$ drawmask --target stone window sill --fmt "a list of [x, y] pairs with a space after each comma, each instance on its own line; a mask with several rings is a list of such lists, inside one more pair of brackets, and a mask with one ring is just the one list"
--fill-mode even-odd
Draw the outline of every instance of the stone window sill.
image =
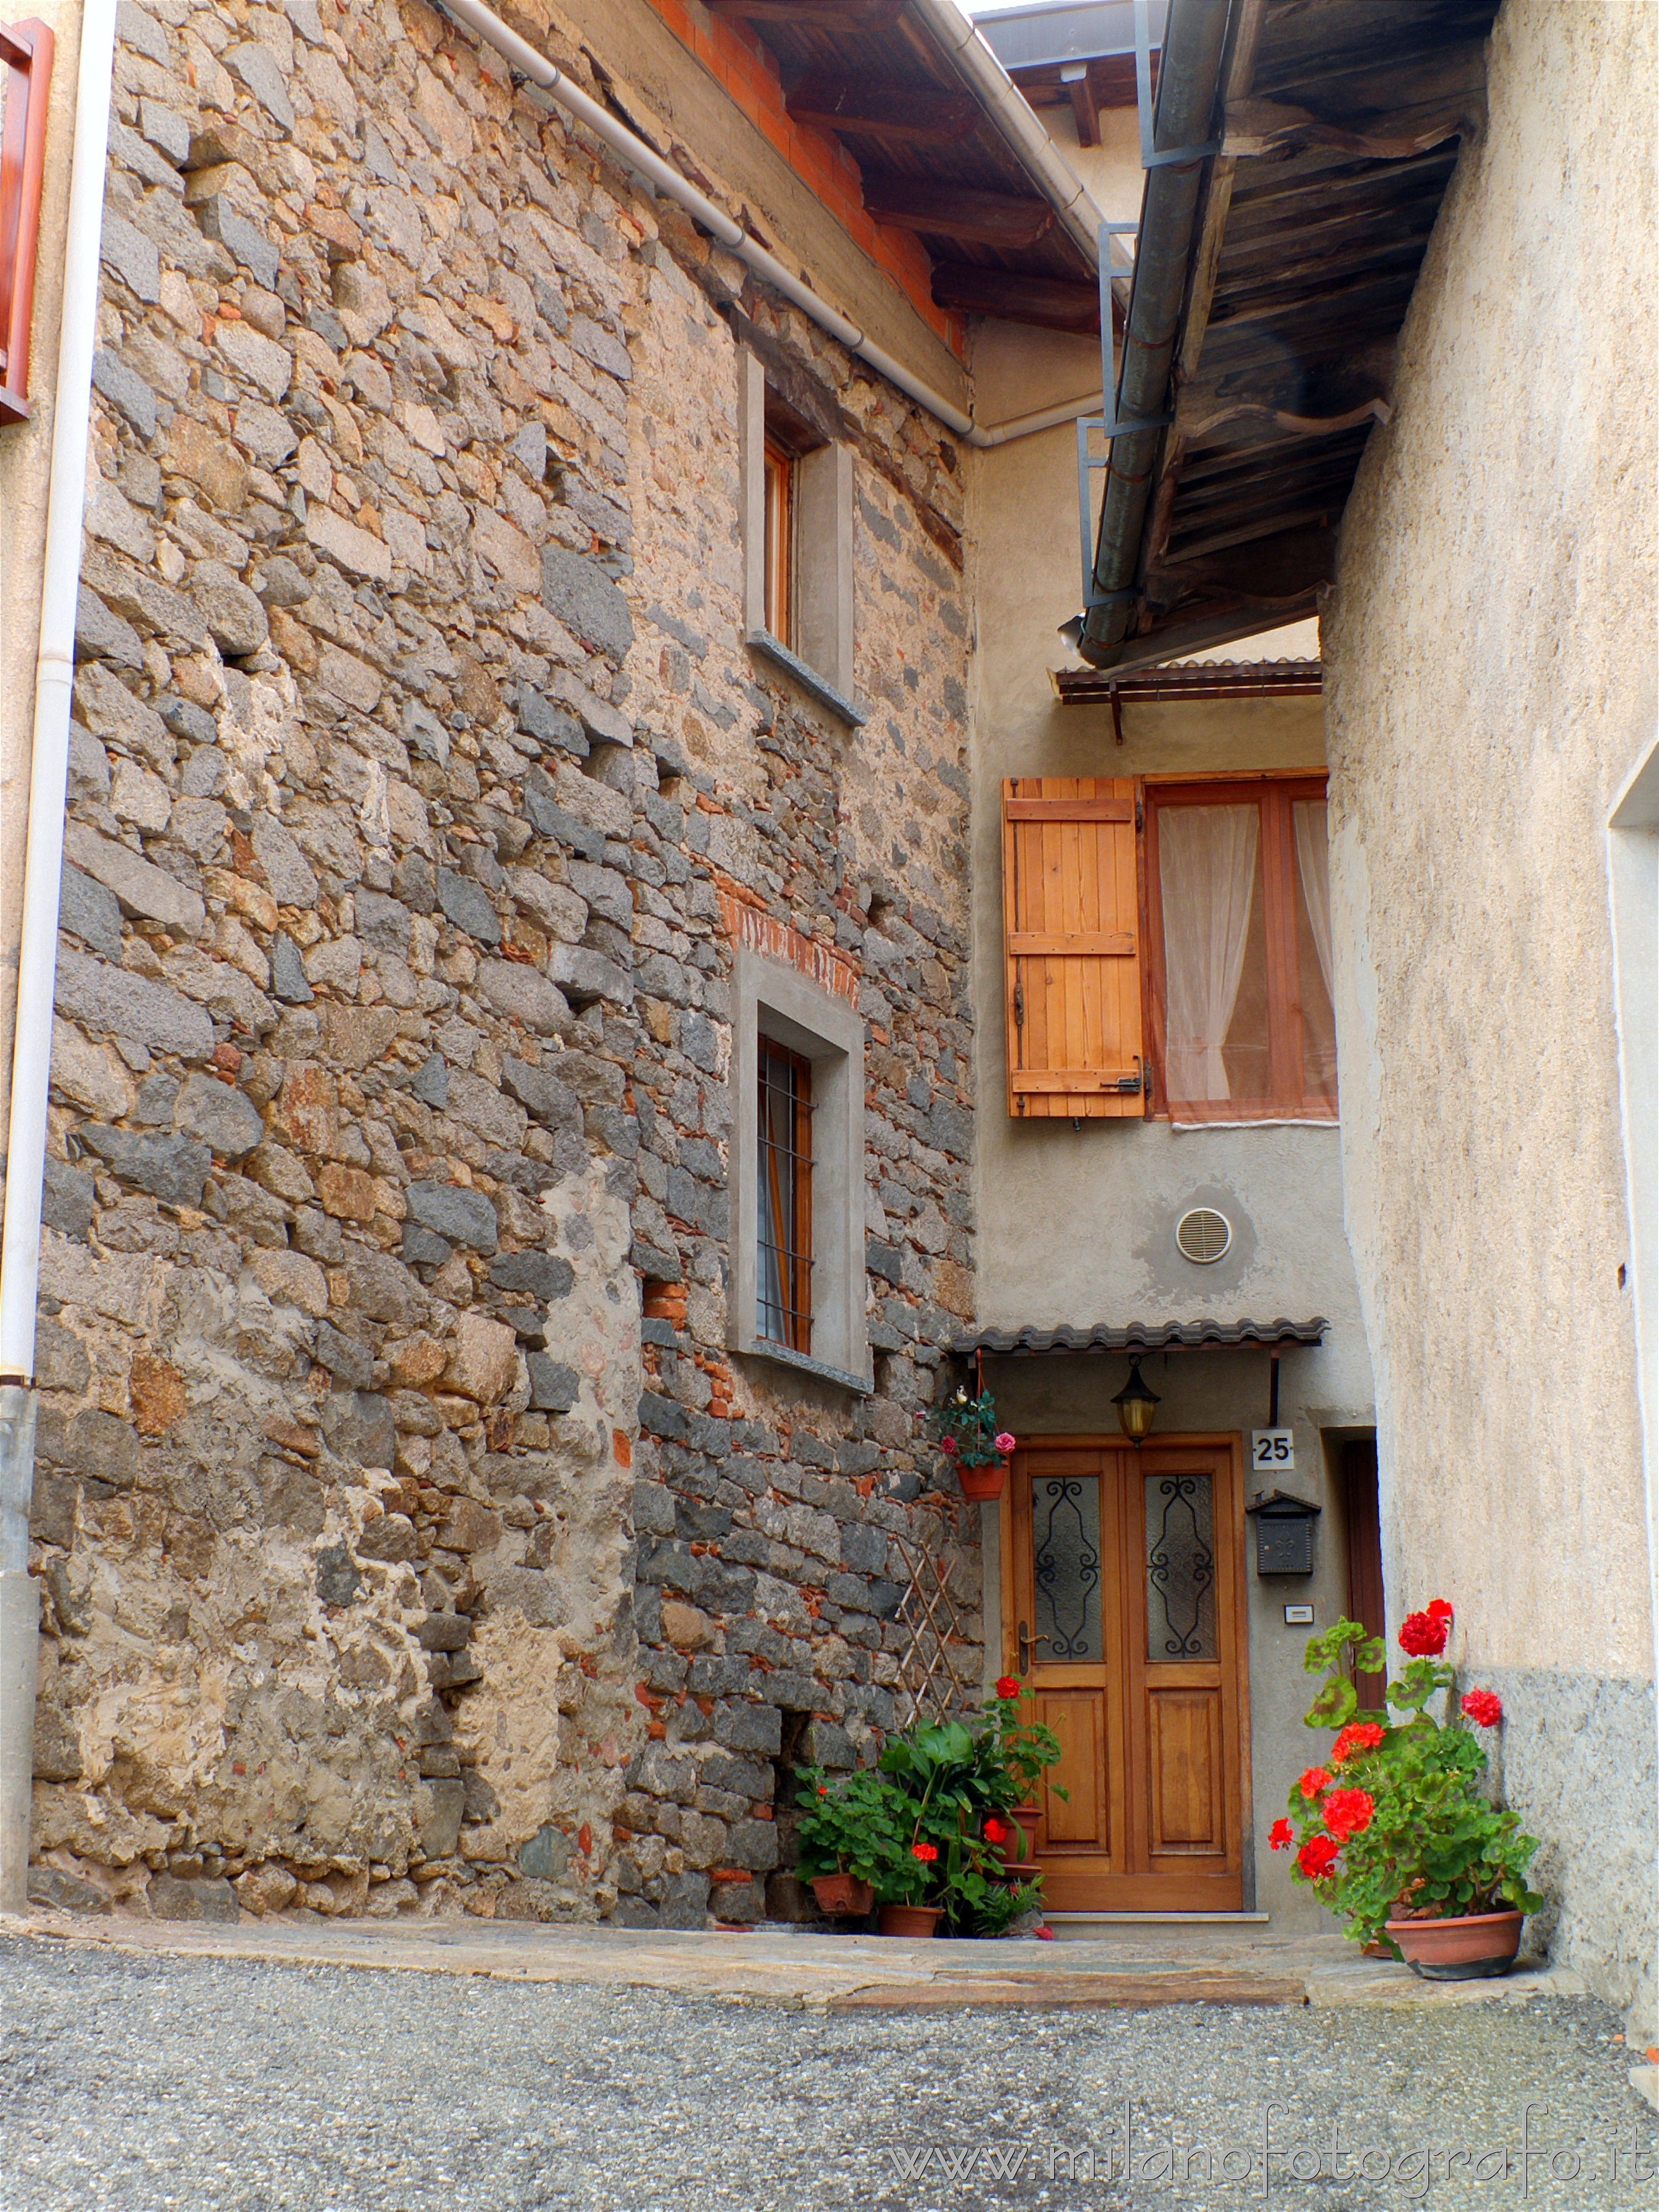
[[739, 1356], [758, 1359], [826, 1382], [861, 1396], [872, 1395], [873, 1387], [869, 1378], [844, 1370], [783, 1346], [763, 1340], [753, 1339], [735, 1347]]
[[852, 728], [861, 727], [866, 719], [860, 709], [769, 631], [757, 630], [748, 633], [745, 641], [749, 647], [782, 670], [820, 703]]

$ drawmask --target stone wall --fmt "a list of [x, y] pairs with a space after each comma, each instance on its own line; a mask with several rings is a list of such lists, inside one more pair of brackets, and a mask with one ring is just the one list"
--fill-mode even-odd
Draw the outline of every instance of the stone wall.
[[1395, 421], [1373, 434], [1344, 524], [1339, 585], [1325, 624], [1346, 1208], [1376, 1372], [1388, 1588], [1401, 1613], [1440, 1594], [1457, 1605], [1455, 1662], [1504, 1686], [1508, 1792], [1544, 1845], [1556, 1953], [1652, 2033], [1655, 2013], [1653, 1632], [1606, 868], [1609, 809], [1653, 738], [1655, 644], [1651, 134], [1652, 10], [1506, 0], [1490, 46], [1488, 125], [1460, 159], [1402, 333]]
[[[441, 1909], [692, 1923], [753, 1915], [780, 1852], [775, 1787], [796, 1757], [850, 1761], [890, 1719], [903, 1651], [902, 1536], [946, 1546], [966, 1598], [977, 1570], [916, 1446], [944, 1333], [971, 1309], [963, 586], [958, 463], [933, 426], [796, 317], [742, 287], [745, 274], [422, 5], [153, 2], [121, 11], [67, 850], [42, 1293], [38, 1564], [45, 1601], [34, 1839], [46, 1893], [82, 1879], [163, 1913]], [[761, 913], [789, 956], [847, 963], [867, 1024], [871, 1396], [861, 1398], [725, 1353], [729, 914]], [[860, 730], [849, 731], [744, 651], [737, 535], [737, 342], [755, 346], [796, 410], [855, 452]], [[540, 33], [562, 68], [598, 87], [591, 58], [556, 19]]]

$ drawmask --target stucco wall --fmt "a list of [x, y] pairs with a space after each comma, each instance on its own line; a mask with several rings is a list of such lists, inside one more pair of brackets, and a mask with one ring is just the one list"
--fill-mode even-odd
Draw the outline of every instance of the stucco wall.
[[44, 540], [70, 178], [80, 13], [76, 0], [43, 0], [30, 13], [53, 31], [57, 43], [48, 118], [47, 152], [39, 234], [30, 380], [33, 409], [28, 421], [0, 429], [0, 1128], [9, 1117], [12, 1032], [16, 986], [39, 621], [39, 580]]
[[1611, 1997], [1652, 2012], [1654, 1932], [1653, 1645], [1613, 1002], [1604, 842], [1608, 809], [1653, 726], [1651, 9], [1510, 0], [1493, 33], [1486, 135], [1463, 152], [1403, 333], [1395, 421], [1373, 437], [1345, 523], [1340, 583], [1325, 622], [1347, 1204], [1377, 1376], [1385, 1545], [1392, 1601], [1401, 1608], [1443, 1594], [1459, 1607], [1453, 1656], [1474, 1680], [1497, 1680], [1510, 1702], [1504, 1759], [1510, 1792], [1542, 1837], [1561, 1953]]
[[[1322, 1348], [1285, 1358], [1279, 1413], [1298, 1432], [1295, 1489], [1323, 1504], [1313, 1588], [1249, 1579], [1257, 1901], [1286, 1923], [1317, 1922], [1320, 1910], [1265, 1847], [1266, 1832], [1311, 1743], [1299, 1723], [1310, 1689], [1301, 1662], [1305, 1633], [1285, 1629], [1283, 1602], [1312, 1597], [1322, 1625], [1346, 1608], [1346, 1565], [1339, 1486], [1328, 1479], [1321, 1433], [1369, 1426], [1372, 1397], [1363, 1322], [1343, 1231], [1340, 1131], [1326, 1126], [1172, 1130], [1168, 1121], [1018, 1123], [1006, 1113], [1000, 785], [1006, 775], [1133, 775], [1318, 767], [1325, 758], [1322, 702], [1314, 698], [1127, 707], [1121, 746], [1107, 706], [1060, 706], [1047, 672], [1072, 663], [1056, 627], [1080, 605], [1074, 434], [1068, 425], [971, 458], [969, 556], [974, 600], [973, 901], [977, 1080], [978, 1306], [981, 1326], [1010, 1328], [1180, 1318], [1325, 1315], [1332, 1325]], [[981, 419], [1000, 420], [1098, 389], [1099, 353], [1095, 342], [981, 325], [973, 356]], [[1123, 1359], [1043, 1359], [997, 1362], [989, 1377], [1010, 1425], [1020, 1434], [1117, 1432], [1110, 1397], [1128, 1372]], [[1267, 1423], [1266, 1355], [1186, 1352], [1147, 1364], [1165, 1431], [1236, 1432]], [[1108, 148], [1081, 158], [1102, 207], [1129, 214], [1139, 204], [1132, 130], [1109, 116]], [[1212, 1267], [1187, 1262], [1174, 1246], [1175, 1222], [1194, 1203], [1218, 1204], [1235, 1225], [1233, 1251]], [[1211, 656], [1254, 659], [1318, 652], [1305, 624]], [[994, 1607], [999, 1581], [988, 1560], [985, 1585]]]

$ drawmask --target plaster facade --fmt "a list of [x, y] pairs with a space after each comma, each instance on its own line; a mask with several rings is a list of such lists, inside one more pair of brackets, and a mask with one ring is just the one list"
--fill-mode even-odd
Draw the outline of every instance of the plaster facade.
[[[47, 162], [43, 185], [31, 350], [31, 418], [0, 432], [0, 513], [7, 520], [0, 538], [0, 1038], [10, 1039], [15, 1012], [40, 615], [40, 576], [44, 549], [69, 183], [69, 164]], [[67, 0], [45, 0], [32, 14], [55, 33], [56, 52], [48, 118], [49, 143], [64, 145], [73, 132], [80, 9]], [[11, 1064], [9, 1049], [0, 1054], [0, 1127], [9, 1115]]]
[[[1347, 1559], [1337, 1440], [1368, 1431], [1374, 1415], [1364, 1328], [1344, 1231], [1340, 1129], [1334, 1125], [1179, 1128], [1163, 1120], [1017, 1121], [1006, 1110], [1000, 787], [1006, 776], [1136, 776], [1318, 768], [1325, 760], [1322, 703], [1317, 697], [1126, 705], [1120, 745], [1108, 705], [1060, 705], [1046, 674], [1068, 659], [1056, 629], [1079, 605], [1074, 433], [1068, 425], [971, 459], [975, 615], [973, 803], [974, 993], [978, 1045], [975, 1170], [978, 1316], [983, 1328], [1324, 1316], [1331, 1326], [1320, 1348], [1287, 1352], [1281, 1366], [1280, 1421], [1297, 1431], [1297, 1472], [1284, 1486], [1322, 1506], [1312, 1583], [1248, 1577], [1255, 1901], [1286, 1925], [1334, 1924], [1267, 1846], [1267, 1832], [1312, 1741], [1300, 1725], [1311, 1686], [1301, 1664], [1307, 1631], [1285, 1626], [1284, 1603], [1312, 1601], [1321, 1626], [1347, 1609]], [[1000, 1412], [1018, 1434], [1116, 1434], [1111, 1395], [1127, 1377], [1127, 1360], [1085, 1354], [987, 1361]], [[1237, 1434], [1268, 1424], [1268, 1374], [1265, 1353], [1185, 1351], [1158, 1355], [1143, 1371], [1161, 1398], [1157, 1425], [1169, 1433]], [[1097, 390], [1101, 360], [1094, 341], [979, 325], [973, 361], [981, 411], [993, 419]], [[1133, 114], [1103, 116], [1103, 149], [1067, 149], [1109, 214], [1133, 214], [1139, 175]], [[1176, 1221], [1197, 1204], [1216, 1205], [1234, 1224], [1234, 1245], [1218, 1264], [1193, 1264], [1175, 1246]], [[1241, 644], [1212, 658], [1318, 656], [1306, 625]], [[1000, 1648], [999, 1578], [988, 1571], [988, 1653]], [[1031, 544], [1023, 518], [1034, 508], [1055, 520], [1052, 533]]]
[[1607, 867], [1608, 814], [1654, 735], [1652, 10], [1509, 0], [1491, 40], [1487, 128], [1460, 161], [1402, 335], [1395, 422], [1373, 434], [1344, 526], [1339, 582], [1325, 620], [1346, 1207], [1376, 1373], [1389, 1592], [1400, 1610], [1443, 1594], [1458, 1607], [1453, 1660], [1505, 1698], [1502, 1786], [1547, 1844], [1536, 1865], [1553, 1950], [1652, 2036], [1656, 2005], [1654, 1620], [1630, 1261], [1652, 1238], [1627, 1212]]

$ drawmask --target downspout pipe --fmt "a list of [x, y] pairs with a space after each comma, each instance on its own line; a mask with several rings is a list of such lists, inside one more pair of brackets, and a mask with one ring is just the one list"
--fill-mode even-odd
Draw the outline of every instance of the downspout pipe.
[[[1115, 416], [1121, 421], [1151, 421], [1163, 414], [1176, 350], [1205, 160], [1152, 167], [1147, 172], [1134, 275], [1121, 351]], [[1105, 668], [1115, 662], [1133, 610], [1127, 595], [1134, 585], [1144, 522], [1163, 431], [1152, 428], [1119, 435], [1114, 441], [1103, 502], [1093, 573], [1094, 594], [1102, 601], [1085, 609], [1078, 649], [1091, 665]], [[1207, 142], [1218, 89], [1230, 0], [1171, 0], [1160, 65], [1152, 146], [1161, 153]]]
[[87, 0], [82, 23], [43, 569], [0, 1277], [0, 1911], [26, 1910], [39, 1623], [39, 1589], [27, 1565], [37, 1405], [33, 1382], [43, 1187], [69, 738], [99, 283], [103, 195], [112, 88], [117, 0]]
[[[971, 447], [991, 447], [1060, 424], [1100, 404], [1095, 397], [986, 428], [900, 363], [751, 238], [739, 225], [624, 125], [478, 0], [441, 0], [447, 12], [501, 55], [512, 70], [565, 108], [648, 183], [674, 203], [761, 279]], [[1086, 192], [1052, 147], [999, 64], [948, 2], [909, 0], [928, 21], [951, 23], [947, 41], [964, 76], [976, 62], [965, 59], [963, 36], [992, 80], [998, 80], [1030, 119], [1030, 132], [1048, 150], [1047, 168], [1037, 171], [1035, 148], [1020, 156], [1094, 265], [1098, 215]], [[1008, 137], [1013, 125], [997, 112], [998, 127]]]

